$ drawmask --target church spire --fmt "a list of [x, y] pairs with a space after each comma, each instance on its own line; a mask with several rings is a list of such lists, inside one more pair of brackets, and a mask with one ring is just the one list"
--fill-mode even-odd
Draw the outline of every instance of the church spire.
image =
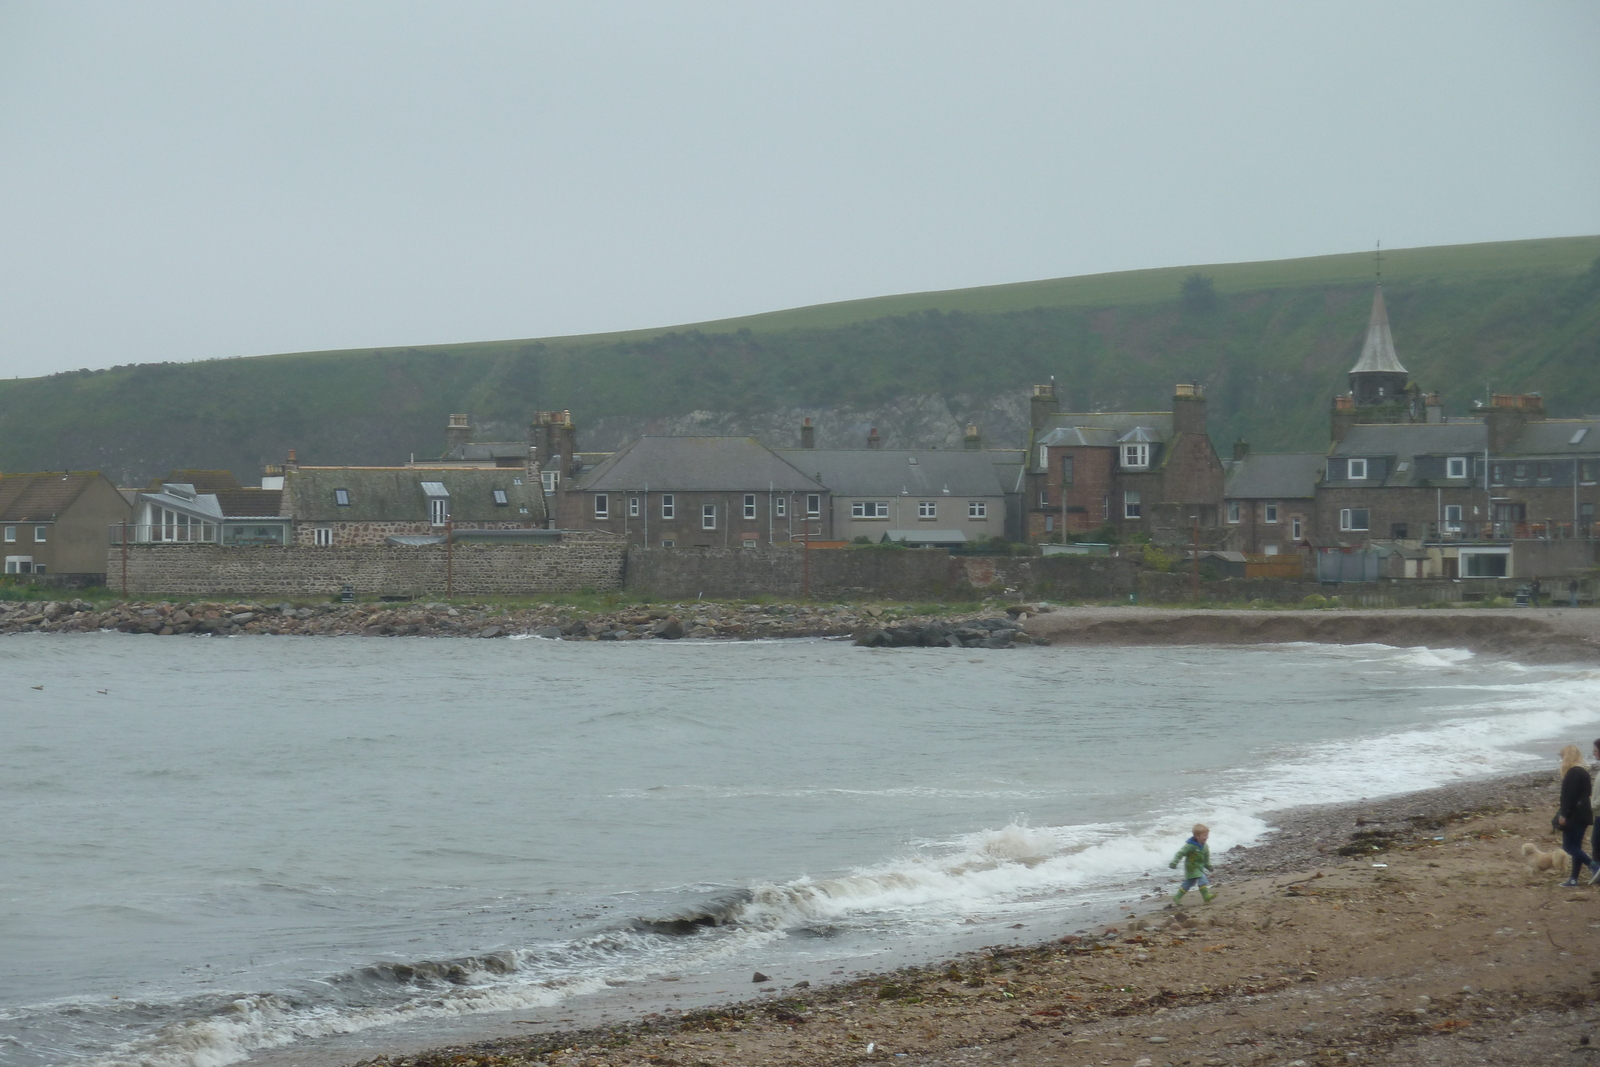
[[1399, 362], [1396, 354], [1380, 282], [1375, 290], [1366, 338], [1360, 358], [1350, 373], [1378, 373], [1407, 374], [1407, 370]]

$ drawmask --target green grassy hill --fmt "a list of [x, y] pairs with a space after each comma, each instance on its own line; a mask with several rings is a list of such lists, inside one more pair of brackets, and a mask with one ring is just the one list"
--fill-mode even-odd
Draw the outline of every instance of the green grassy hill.
[[[607, 416], [646, 420], [701, 410], [753, 413], [799, 408], [870, 409], [913, 394], [979, 399], [1018, 390], [1055, 375], [1071, 408], [1164, 408], [1173, 382], [1199, 380], [1209, 392], [1214, 440], [1246, 437], [1259, 449], [1323, 447], [1328, 397], [1340, 389], [1361, 345], [1371, 294], [1372, 256], [1359, 253], [1272, 262], [1177, 267], [850, 301], [699, 324], [614, 334], [267, 356], [183, 364], [148, 364], [0, 382], [0, 469], [100, 468], [129, 484], [176, 466], [230, 467], [247, 479], [294, 447], [307, 463], [390, 463], [438, 453], [446, 414], [465, 410], [478, 421], [518, 425], [535, 408], [571, 408], [582, 424]], [[1443, 392], [1450, 410], [1461, 410], [1487, 390], [1543, 392], [1553, 415], [1600, 412], [1600, 236], [1387, 251], [1384, 255], [1385, 290], [1399, 356], [1422, 387]], [[1196, 271], [1213, 280], [1217, 299], [1208, 307], [1179, 300], [1183, 278]]]

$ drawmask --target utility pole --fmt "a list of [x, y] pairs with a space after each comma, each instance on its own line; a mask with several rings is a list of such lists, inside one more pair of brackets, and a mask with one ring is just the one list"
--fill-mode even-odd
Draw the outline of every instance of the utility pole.
[[447, 519], [446, 530], [447, 599], [453, 599], [453, 520]]
[[802, 558], [803, 564], [802, 587], [802, 599], [809, 601], [810, 597], [809, 586], [809, 553], [810, 531], [810, 521], [809, 514], [804, 518], [803, 529], [803, 537]]
[[121, 594], [125, 598], [128, 592], [127, 582], [128, 560], [128, 548], [129, 526], [127, 520], [123, 520], [122, 525], [121, 550]]

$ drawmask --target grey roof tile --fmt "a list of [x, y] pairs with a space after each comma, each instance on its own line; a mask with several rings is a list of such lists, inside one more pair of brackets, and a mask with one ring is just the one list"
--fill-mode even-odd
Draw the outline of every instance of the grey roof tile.
[[1005, 492], [994, 462], [981, 451], [857, 450], [779, 449], [778, 455], [828, 488], [836, 496], [878, 496], [904, 493], [921, 496], [946, 495], [966, 497], [1002, 496]]
[[1363, 424], [1352, 427], [1343, 440], [1330, 450], [1330, 456], [1373, 456], [1392, 455], [1407, 458], [1417, 455], [1462, 455], [1481, 454], [1488, 444], [1486, 428], [1481, 420], [1474, 419], [1469, 421], [1454, 421], [1442, 423], [1384, 424]]
[[823, 487], [752, 437], [688, 437], [646, 436], [625, 447], [579, 477], [575, 488], [585, 491], [624, 491], [649, 489], [653, 491], [820, 491]]
[[1252, 453], [1243, 459], [1231, 462], [1223, 496], [1232, 499], [1308, 498], [1314, 496], [1315, 487], [1322, 473], [1326, 458], [1323, 453]]
[[[448, 490], [451, 520], [459, 522], [503, 521], [516, 522], [542, 521], [545, 517], [544, 500], [540, 486], [531, 483], [522, 468], [305, 468], [286, 472], [283, 493], [285, 511], [299, 521], [428, 521], [428, 497], [422, 483], [441, 483]], [[350, 505], [341, 507], [336, 503], [334, 489], [348, 489]], [[505, 490], [508, 503], [503, 506], [494, 504], [492, 490]]]

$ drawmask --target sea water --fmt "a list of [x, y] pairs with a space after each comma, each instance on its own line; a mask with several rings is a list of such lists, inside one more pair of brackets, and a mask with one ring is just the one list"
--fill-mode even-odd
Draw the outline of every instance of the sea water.
[[1043, 937], [1087, 922], [1171, 877], [1164, 864], [1196, 820], [1208, 821], [1223, 875], [1227, 848], [1259, 840], [1276, 808], [1370, 797], [1551, 763], [1556, 745], [1589, 737], [1600, 722], [1596, 671], [1479, 661], [1464, 651], [1345, 646], [866, 650], [835, 641], [602, 643], [345, 638], [163, 638], [97, 634], [15, 636], [0, 641], [0, 1065], [215, 1067], [232, 1062], [329, 1063], [488, 1029], [556, 1024], [597, 999], [661, 994], [662, 982], [714, 975], [706, 994], [748, 994], [720, 977], [759, 968], [785, 982], [924, 958], [1003, 936]]

